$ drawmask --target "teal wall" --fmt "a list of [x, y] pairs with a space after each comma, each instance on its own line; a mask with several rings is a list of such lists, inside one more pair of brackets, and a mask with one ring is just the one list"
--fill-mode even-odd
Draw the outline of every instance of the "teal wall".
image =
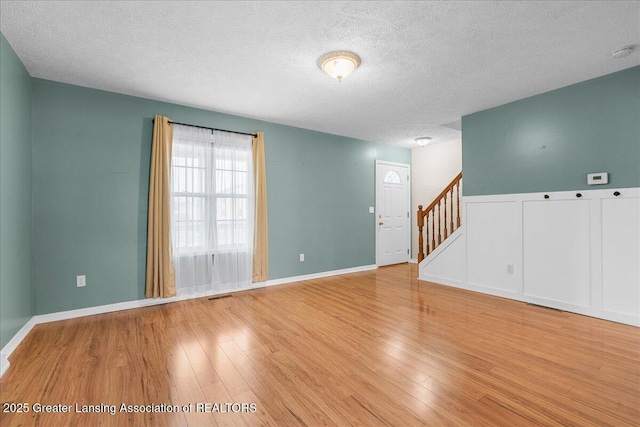
[[33, 294], [31, 272], [31, 171], [31, 78], [26, 70], [2, 34], [0, 32], [0, 348], [4, 347], [11, 338], [23, 327], [33, 314]]
[[[640, 66], [629, 69], [462, 117], [462, 148], [464, 180], [463, 195], [480, 195], [572, 190], [584, 190], [590, 188], [619, 188], [640, 186]], [[593, 172], [609, 172], [609, 184], [595, 187], [586, 185], [586, 175]]]
[[[143, 298], [145, 274], [148, 181], [153, 115], [165, 115], [176, 121], [247, 132], [264, 130], [267, 170], [270, 279], [274, 279], [372, 264], [375, 260], [374, 216], [368, 213], [368, 207], [374, 205], [374, 162], [378, 159], [410, 164], [410, 150], [208, 111], [42, 80], [33, 78], [33, 240], [36, 313], [42, 314]], [[75, 277], [81, 274], [87, 275], [87, 287], [76, 288]], [[305, 262], [299, 262], [299, 253], [305, 253]]]

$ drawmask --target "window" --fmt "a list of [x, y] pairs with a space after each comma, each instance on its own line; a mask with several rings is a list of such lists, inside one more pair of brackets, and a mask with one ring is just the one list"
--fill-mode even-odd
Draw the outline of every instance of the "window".
[[200, 293], [243, 288], [251, 283], [252, 273], [254, 200], [253, 189], [252, 140], [250, 136], [173, 124], [173, 135], [171, 186], [171, 227], [175, 278], [178, 294]]
[[215, 192], [214, 196], [216, 205], [216, 226], [219, 246], [247, 246], [247, 241], [248, 202], [247, 198], [248, 188], [249, 162], [247, 157], [251, 152], [238, 152], [234, 153], [229, 150], [217, 150], [215, 173]]
[[172, 211], [174, 228], [173, 232], [175, 248], [198, 248], [205, 249], [207, 245], [205, 221], [205, 205], [207, 201], [207, 194], [205, 188], [205, 179], [206, 175], [205, 160], [192, 144], [175, 144], [173, 151], [172, 168], [173, 190], [173, 202]]
[[[251, 140], [249, 136], [246, 144], [218, 143], [210, 131], [196, 132], [187, 128], [187, 136], [178, 131], [174, 138], [172, 165], [172, 215], [174, 247], [178, 250], [221, 251], [232, 248], [246, 248], [249, 242], [248, 223], [251, 216], [249, 210], [252, 204], [249, 195], [252, 182], [250, 178], [251, 164]], [[199, 140], [188, 137], [195, 133], [199, 136]]]
[[392, 170], [393, 171], [388, 171], [385, 175], [383, 181], [385, 183], [390, 183], [399, 184], [401, 183], [401, 179], [398, 173], [397, 172]]

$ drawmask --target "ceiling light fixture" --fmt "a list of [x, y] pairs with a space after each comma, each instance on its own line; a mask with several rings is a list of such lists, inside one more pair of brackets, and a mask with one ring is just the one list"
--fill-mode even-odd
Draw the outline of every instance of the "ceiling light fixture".
[[349, 75], [360, 66], [361, 60], [359, 56], [352, 52], [344, 51], [335, 51], [333, 52], [329, 52], [318, 59], [318, 66], [330, 76], [341, 82], [341, 80]]
[[611, 54], [614, 59], [623, 58], [629, 56], [634, 50], [636, 46], [634, 45], [629, 45], [615, 51]]
[[424, 136], [426, 137], [421, 137], [415, 138], [415, 142], [420, 146], [424, 146], [430, 143], [431, 142], [433, 138], [432, 137]]

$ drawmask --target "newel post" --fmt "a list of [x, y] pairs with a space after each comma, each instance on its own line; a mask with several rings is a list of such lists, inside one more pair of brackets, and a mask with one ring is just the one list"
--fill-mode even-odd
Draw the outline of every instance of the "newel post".
[[418, 263], [420, 263], [425, 257], [423, 249], [423, 227], [424, 225], [423, 206], [419, 204], [418, 209], [417, 222], [418, 228], [419, 240], [418, 244], [419, 248], [418, 257]]

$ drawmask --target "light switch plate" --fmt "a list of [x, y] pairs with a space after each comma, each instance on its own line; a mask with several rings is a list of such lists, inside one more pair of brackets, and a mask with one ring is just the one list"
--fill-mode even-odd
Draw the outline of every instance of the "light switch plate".
[[373, 214], [375, 211], [374, 212], [374, 207], [370, 206], [372, 207], [369, 207], [369, 213]]

